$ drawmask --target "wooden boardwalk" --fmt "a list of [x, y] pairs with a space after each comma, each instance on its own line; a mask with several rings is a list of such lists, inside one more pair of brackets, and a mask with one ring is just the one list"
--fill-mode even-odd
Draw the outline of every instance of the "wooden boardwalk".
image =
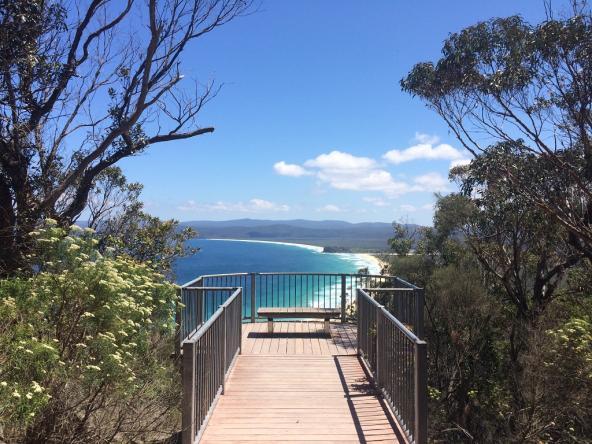
[[267, 324], [243, 324], [243, 354], [239, 357], [226, 385], [226, 391], [217, 404], [202, 437], [202, 443], [388, 443], [405, 442], [387, 407], [370, 382], [356, 355], [355, 326], [337, 323], [331, 323], [332, 338], [323, 334], [323, 322], [279, 322], [275, 332], [271, 335], [266, 332]]

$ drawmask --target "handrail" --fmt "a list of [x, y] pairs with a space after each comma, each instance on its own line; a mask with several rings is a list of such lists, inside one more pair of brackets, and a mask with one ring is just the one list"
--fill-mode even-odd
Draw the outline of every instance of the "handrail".
[[[355, 274], [308, 272], [259, 272], [257, 273], [237, 273], [204, 275], [192, 280], [181, 286], [181, 291], [196, 291], [200, 288], [227, 287], [243, 287], [243, 294], [247, 296], [243, 305], [243, 318], [255, 323], [258, 319], [257, 310], [260, 306], [285, 307], [316, 306], [326, 308], [341, 308], [341, 321], [346, 322], [349, 307], [353, 305], [355, 298], [355, 289], [378, 286], [395, 287], [402, 291], [418, 288], [395, 276], [370, 274]], [[206, 318], [212, 314], [212, 310], [205, 310]]]
[[407, 328], [411, 329], [416, 336], [421, 339], [424, 338], [424, 289], [415, 286], [412, 288], [366, 288], [363, 290], [368, 293], [378, 293], [381, 300], [380, 302], [385, 305], [386, 311]]
[[358, 354], [373, 374], [375, 382], [397, 418], [399, 423], [410, 442], [422, 444], [427, 443], [427, 344], [384, 307], [371, 297], [366, 290], [357, 289], [358, 326]]
[[203, 326], [204, 322], [214, 315], [216, 308], [222, 304], [226, 297], [230, 297], [232, 293], [236, 291], [237, 287], [199, 287], [187, 286], [180, 289], [180, 301], [183, 307], [178, 307], [177, 314], [178, 336], [178, 344], [191, 337]]
[[203, 279], [204, 278], [214, 277], [235, 276], [245, 276], [249, 274], [250, 273], [229, 273], [225, 274], [218, 274], [202, 275], [181, 285], [182, 288], [190, 286]]
[[185, 339], [182, 344], [183, 351], [182, 370], [183, 399], [182, 410], [182, 442], [187, 443], [194, 443], [199, 441], [219, 396], [224, 393], [226, 379], [238, 355], [241, 351], [242, 329], [242, 288], [235, 288], [233, 293], [196, 332], [193, 336]]

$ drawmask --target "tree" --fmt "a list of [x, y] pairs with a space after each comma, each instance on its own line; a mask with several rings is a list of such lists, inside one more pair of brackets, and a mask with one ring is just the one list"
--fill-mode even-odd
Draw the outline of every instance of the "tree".
[[171, 357], [174, 347], [174, 309], [177, 298], [175, 287], [149, 266], [127, 257], [110, 253], [100, 254], [96, 248], [97, 239], [91, 230], [76, 227], [64, 230], [48, 219], [47, 224], [30, 234], [36, 242], [30, 259], [38, 272], [32, 275], [15, 275], [0, 281], [0, 439], [4, 442], [40, 443], [161, 442], [178, 430], [178, 369]]
[[20, 266], [27, 251], [27, 235], [45, 218], [52, 217], [65, 227], [78, 217], [85, 207], [97, 176], [122, 159], [140, 153], [153, 144], [185, 139], [213, 132], [213, 127], [201, 127], [196, 120], [204, 105], [217, 94], [218, 88], [211, 83], [201, 86], [196, 82], [192, 91], [182, 88], [181, 57], [192, 42], [246, 12], [250, 6], [249, 0], [161, 0], [135, 1], [89, 0], [66, 7], [67, 2], [32, 0], [0, 0], [0, 235], [2, 242], [0, 253], [0, 273], [8, 274]]
[[405, 256], [409, 254], [413, 246], [416, 233], [415, 231], [411, 232], [410, 231], [407, 224], [397, 223], [393, 223], [394, 236], [388, 240], [388, 242], [391, 248], [396, 254], [401, 256]]
[[467, 166], [455, 168], [450, 175], [460, 183], [462, 192], [439, 199], [435, 219], [435, 228], [445, 237], [458, 232], [462, 233], [464, 242], [478, 261], [487, 278], [490, 297], [500, 297], [509, 316], [508, 357], [508, 381], [512, 395], [514, 415], [510, 424], [515, 434], [527, 433], [532, 422], [532, 406], [535, 402], [530, 391], [525, 388], [531, 383], [525, 371], [524, 359], [532, 348], [531, 337], [539, 328], [540, 319], [559, 292], [560, 286], [564, 283], [567, 272], [585, 258], [585, 254], [568, 242], [569, 234], [565, 228], [548, 217], [542, 209], [534, 205], [517, 191], [515, 183], [506, 179], [499, 171], [509, 164], [515, 165], [527, 177], [535, 177], [542, 171], [538, 157], [524, 159], [523, 155], [502, 144], [481, 154]]
[[592, 260], [592, 66], [592, 15], [586, 2], [573, 1], [573, 15], [557, 20], [550, 12], [546, 21], [538, 25], [531, 25], [518, 16], [494, 19], [474, 25], [450, 36], [444, 43], [441, 60], [417, 64], [401, 82], [403, 90], [421, 98], [442, 117], [464, 147], [474, 155], [509, 146], [524, 160], [536, 160], [541, 170], [535, 177], [525, 175], [519, 164], [507, 163], [499, 166], [498, 173], [516, 185], [516, 191], [531, 204], [539, 207], [568, 231], [570, 244]]
[[197, 233], [190, 227], [180, 228], [177, 220], [164, 220], [146, 213], [143, 208], [143, 204], [139, 199], [143, 186], [138, 183], [129, 183], [119, 168], [110, 167], [98, 175], [89, 196], [87, 206], [89, 214], [88, 226], [96, 231], [99, 242], [98, 247], [100, 251], [114, 250], [114, 253], [128, 256], [140, 262], [148, 262], [159, 272], [171, 278], [173, 260], [177, 257], [196, 253], [199, 249], [186, 246], [185, 241], [196, 237]]

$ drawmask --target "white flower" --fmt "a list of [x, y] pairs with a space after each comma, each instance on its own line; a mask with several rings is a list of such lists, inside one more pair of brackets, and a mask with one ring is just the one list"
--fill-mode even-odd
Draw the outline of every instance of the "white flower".
[[13, 397], [18, 399], [22, 397], [21, 396], [20, 394], [16, 389], [12, 394]]

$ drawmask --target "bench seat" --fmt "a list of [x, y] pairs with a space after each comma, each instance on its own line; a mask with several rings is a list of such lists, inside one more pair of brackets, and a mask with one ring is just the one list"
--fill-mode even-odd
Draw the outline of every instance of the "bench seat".
[[268, 319], [268, 332], [273, 334], [273, 319], [286, 318], [305, 318], [324, 319], [324, 332], [330, 335], [330, 318], [338, 318], [342, 315], [340, 309], [336, 308], [299, 307], [260, 307], [257, 312], [259, 317], [264, 317]]

